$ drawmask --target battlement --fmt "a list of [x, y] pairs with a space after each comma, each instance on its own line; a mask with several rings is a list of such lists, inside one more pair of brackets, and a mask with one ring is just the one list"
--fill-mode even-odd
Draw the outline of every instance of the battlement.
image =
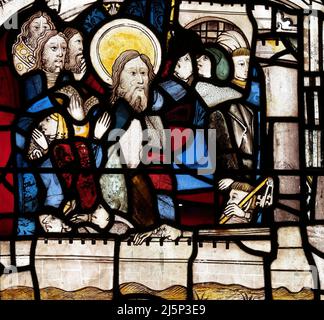
[[[123, 287], [138, 284], [142, 288], [148, 288], [156, 292], [174, 287], [189, 288], [188, 281], [193, 284], [216, 283], [226, 285], [236, 284], [252, 289], [262, 289], [265, 285], [264, 271], [265, 267], [265, 258], [271, 250], [270, 229], [262, 228], [201, 230], [198, 234], [198, 243], [194, 242], [190, 236], [180, 238], [176, 241], [162, 240], [158, 238], [152, 238], [137, 246], [129, 239], [118, 241], [111, 239], [38, 239], [33, 254], [31, 241], [19, 241], [15, 244], [17, 261], [26, 271], [16, 273], [12, 266], [10, 242], [0, 242], [0, 263], [6, 267], [5, 274], [1, 276], [1, 282], [0, 291], [19, 286], [33, 287], [33, 279], [30, 271], [34, 262], [38, 286], [42, 293], [49, 288], [54, 288], [68, 292], [74, 292], [86, 288], [95, 288], [107, 292], [113, 292]], [[272, 281], [273, 288], [285, 287], [294, 292], [299, 292], [305, 283], [310, 289], [312, 285], [312, 271], [304, 255], [298, 227], [283, 227], [278, 229], [278, 244], [277, 259], [271, 264]], [[189, 272], [192, 268], [192, 278], [189, 279]]]
[[245, 287], [259, 289], [264, 287], [264, 258], [258, 254], [254, 255], [253, 251], [263, 252], [264, 256], [271, 251], [270, 233], [270, 229], [266, 228], [257, 228], [237, 229], [236, 228], [223, 230], [219, 229], [209, 230], [200, 230], [199, 235], [201, 240], [198, 245], [198, 252], [193, 264], [193, 283], [220, 283], [228, 285], [234, 284], [239, 284]]
[[[221, 260], [223, 264], [231, 261], [246, 260], [246, 265], [253, 261], [252, 266], [256, 263], [262, 267], [262, 259], [249, 254], [245, 254], [233, 241], [221, 239], [225, 237], [242, 236], [248, 231], [231, 230], [207, 230], [199, 232], [201, 238], [197, 244], [193, 242], [192, 234], [184, 232], [184, 236], [175, 241], [171, 241], [158, 238], [150, 238], [141, 245], [135, 245], [131, 238], [120, 242], [113, 239], [97, 239], [41, 238], [37, 240], [34, 259], [39, 289], [56, 288], [66, 291], [75, 291], [87, 287], [94, 287], [106, 291], [112, 291], [116, 282], [120, 285], [132, 283], [137, 283], [154, 290], [162, 290], [175, 286], [188, 287], [188, 267], [190, 261], [194, 261], [194, 281], [203, 281], [209, 277], [206, 268], [211, 270], [211, 265], [218, 265]], [[17, 243], [17, 258], [21, 267], [30, 265], [31, 241], [22, 241]], [[18, 278], [13, 279], [2, 282], [2, 290], [12, 286], [15, 281], [19, 284], [28, 282], [31, 286], [30, 273], [18, 273]], [[0, 262], [7, 268], [10, 264], [10, 242], [1, 242], [1, 249]], [[269, 234], [267, 229], [257, 230], [256, 235]]]

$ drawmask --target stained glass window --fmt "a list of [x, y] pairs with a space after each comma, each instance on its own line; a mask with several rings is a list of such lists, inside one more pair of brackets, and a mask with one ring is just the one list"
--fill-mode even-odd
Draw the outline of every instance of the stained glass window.
[[324, 300], [324, 249], [323, 98], [323, 2], [319, 0], [259, 1], [98, 0], [22, 1], [0, 1], [0, 300], [109, 300], [122, 298], [132, 300]]

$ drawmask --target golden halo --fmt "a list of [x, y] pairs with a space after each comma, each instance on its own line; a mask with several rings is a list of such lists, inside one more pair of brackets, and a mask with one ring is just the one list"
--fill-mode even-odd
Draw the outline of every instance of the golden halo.
[[161, 64], [161, 47], [158, 40], [151, 30], [141, 23], [128, 19], [118, 19], [106, 24], [98, 30], [91, 42], [90, 53], [93, 66], [96, 71], [103, 81], [111, 85], [112, 83], [112, 67], [115, 61], [121, 53], [127, 50], [135, 50], [148, 56], [153, 66], [154, 72], [157, 73]]

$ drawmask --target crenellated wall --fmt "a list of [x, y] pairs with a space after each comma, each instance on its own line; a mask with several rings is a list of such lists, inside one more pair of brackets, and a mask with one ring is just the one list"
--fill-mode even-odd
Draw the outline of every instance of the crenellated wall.
[[238, 284], [250, 288], [265, 288], [263, 258], [244, 252], [235, 242], [225, 241], [220, 241], [218, 242], [205, 242], [200, 244], [197, 257], [196, 258], [193, 265], [193, 283], [206, 283], [208, 282], [226, 284]]
[[[211, 283], [226, 285], [239, 285], [252, 289], [263, 289], [265, 285], [265, 273], [267, 269], [271, 274], [271, 284], [273, 289], [284, 287], [293, 292], [298, 292], [304, 288], [315, 288], [321, 284], [314, 282], [317, 270], [308, 261], [303, 248], [299, 227], [280, 227], [278, 231], [278, 250], [272, 248], [270, 238], [266, 239], [269, 234], [269, 229], [242, 229], [205, 231], [200, 232], [201, 240], [195, 245], [190, 237], [184, 237], [176, 241], [171, 241], [154, 238], [136, 247], [131, 240], [120, 242], [119, 255], [115, 255], [117, 245], [113, 239], [100, 240], [62, 239], [38, 239], [35, 254], [35, 268], [39, 289], [55, 288], [68, 292], [90, 287], [112, 292], [115, 285], [124, 285], [135, 283], [152, 290], [159, 291], [175, 286], [189, 288], [188, 283], [198, 284]], [[27, 241], [17, 242], [17, 255], [20, 266], [27, 267], [26, 271], [17, 273], [14, 267], [10, 267], [10, 242], [1, 242], [0, 261], [6, 268], [5, 274], [1, 276], [0, 291], [10, 288], [25, 287], [33, 288], [32, 273], [28, 269], [29, 265], [31, 242]], [[188, 270], [192, 261], [192, 280], [188, 275]], [[319, 268], [319, 279], [323, 278], [323, 268]], [[270, 266], [268, 258], [271, 253], [274, 260]], [[242, 240], [250, 234], [251, 239]], [[314, 233], [310, 236], [314, 243]], [[238, 238], [234, 240], [233, 236]], [[12, 273], [8, 274], [10, 269]]]
[[66, 291], [72, 291], [87, 287], [95, 287], [104, 290], [112, 290], [113, 286], [113, 267], [115, 242], [111, 240], [39, 240], [36, 247], [35, 262], [36, 271], [40, 288], [54, 287], [62, 289]]
[[153, 238], [150, 242], [137, 246], [132, 242], [122, 242], [120, 247], [119, 262], [119, 284], [134, 282], [139, 283], [154, 290], [162, 290], [175, 285], [187, 287], [188, 275], [188, 261], [193, 252], [193, 245], [190, 238], [181, 238], [178, 242], [170, 241], [166, 241], [160, 242], [159, 238]]

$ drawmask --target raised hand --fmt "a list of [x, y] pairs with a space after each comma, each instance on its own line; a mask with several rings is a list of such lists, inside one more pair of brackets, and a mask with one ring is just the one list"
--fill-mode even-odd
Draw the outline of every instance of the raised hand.
[[231, 184], [235, 181], [229, 178], [227, 178], [225, 179], [220, 180], [218, 186], [220, 191], [221, 190], [225, 190], [229, 188]]
[[42, 150], [36, 149], [32, 151], [33, 152], [29, 154], [29, 159], [32, 160], [40, 159], [43, 155], [41, 151]]
[[98, 120], [95, 127], [94, 134], [94, 138], [100, 140], [109, 128], [111, 123], [111, 118], [110, 116], [106, 111]]
[[83, 108], [83, 103], [81, 98], [79, 95], [73, 94], [71, 97], [69, 105], [67, 109], [72, 118], [78, 121], [81, 121], [85, 119], [85, 114]]
[[74, 73], [74, 76], [75, 80], [80, 81], [81, 81], [87, 70], [87, 67], [86, 62], [83, 56], [82, 56], [81, 60], [80, 71], [79, 73]]
[[45, 136], [40, 130], [36, 129], [34, 129], [32, 133], [32, 137], [37, 144], [44, 150], [47, 150], [48, 148], [48, 144], [47, 140]]
[[236, 204], [232, 203], [232, 204], [227, 205], [224, 211], [224, 215], [229, 217], [234, 216], [236, 216], [242, 218], [247, 218], [247, 216], [248, 214], [244, 211]]

